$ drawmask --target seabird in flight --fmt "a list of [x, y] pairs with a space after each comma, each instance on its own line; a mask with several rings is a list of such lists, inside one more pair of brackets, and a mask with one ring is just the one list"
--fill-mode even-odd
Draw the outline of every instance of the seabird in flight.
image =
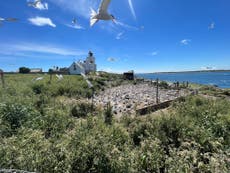
[[107, 10], [108, 10], [108, 7], [111, 1], [112, 0], [102, 0], [100, 6], [98, 10], [98, 12], [97, 12], [92, 9], [91, 10], [91, 14], [90, 25], [91, 27], [97, 22], [100, 20], [113, 20], [111, 21], [115, 22], [115, 17], [113, 15], [109, 14]]
[[14, 22], [18, 20], [19, 19], [13, 18], [1, 18], [0, 16], [0, 26], [3, 22], [7, 21], [8, 22]]
[[29, 5], [27, 6], [31, 6], [35, 8], [39, 8], [38, 7], [41, 2], [41, 0], [35, 0], [34, 2], [30, 2], [26, 3]]

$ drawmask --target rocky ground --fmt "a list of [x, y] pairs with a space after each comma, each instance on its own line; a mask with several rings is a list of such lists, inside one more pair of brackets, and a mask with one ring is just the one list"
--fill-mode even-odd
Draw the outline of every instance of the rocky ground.
[[[123, 85], [116, 87], [107, 89], [94, 97], [94, 103], [96, 106], [100, 106], [104, 107], [105, 106], [109, 103], [113, 108], [113, 113], [119, 117], [123, 114], [135, 114], [136, 110], [145, 107], [156, 104], [156, 86], [150, 84], [144, 83], [142, 84], [137, 84], [135, 85], [131, 84]], [[188, 95], [190, 91], [186, 90], [182, 90], [164, 89], [159, 89], [159, 101], [160, 103], [171, 100], [174, 100], [179, 97]]]

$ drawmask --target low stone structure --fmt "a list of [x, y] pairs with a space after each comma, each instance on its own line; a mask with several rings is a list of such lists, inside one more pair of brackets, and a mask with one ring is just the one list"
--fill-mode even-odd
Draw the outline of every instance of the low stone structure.
[[128, 72], [124, 72], [123, 74], [123, 78], [126, 80], [134, 80], [134, 71], [130, 71]]
[[[155, 86], [151, 84], [144, 83], [142, 84], [136, 84], [138, 85], [129, 84], [107, 89], [94, 97], [94, 103], [96, 106], [100, 106], [104, 107], [105, 106], [110, 102], [110, 103], [113, 108], [113, 112], [116, 116], [120, 117], [123, 114], [136, 114], [136, 110], [150, 106], [155, 105], [156, 105], [156, 88]], [[159, 89], [159, 103], [170, 101], [189, 94], [189, 90], [181, 90], [163, 89]]]

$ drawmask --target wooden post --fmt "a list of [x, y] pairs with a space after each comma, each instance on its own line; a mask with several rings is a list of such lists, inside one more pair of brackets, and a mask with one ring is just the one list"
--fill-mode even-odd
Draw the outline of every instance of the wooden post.
[[179, 89], [180, 84], [177, 80], [176, 85], [177, 85], [177, 89]]
[[159, 79], [157, 77], [156, 82], [156, 103], [159, 104]]
[[92, 86], [92, 99], [91, 108], [93, 113], [94, 105], [94, 101], [93, 103], [94, 95], [94, 88]]
[[2, 84], [3, 89], [5, 86], [4, 77], [4, 73], [1, 69], [0, 72], [0, 73]]
[[54, 72], [50, 72], [50, 79], [49, 83], [51, 83], [52, 79], [52, 73]]

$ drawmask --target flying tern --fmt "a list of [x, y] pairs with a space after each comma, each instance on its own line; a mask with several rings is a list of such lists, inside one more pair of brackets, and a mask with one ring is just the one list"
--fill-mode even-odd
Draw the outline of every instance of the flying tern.
[[212, 30], [213, 29], [215, 28], [215, 23], [213, 22], [209, 25], [208, 29]]
[[35, 8], [39, 8], [38, 7], [41, 2], [41, 0], [35, 0], [34, 2], [30, 2], [26, 3], [29, 5], [27, 6], [31, 6]]
[[73, 25], [77, 24], [77, 21], [75, 17], [72, 21], [72, 24], [75, 24]]
[[19, 19], [13, 18], [1, 18], [0, 16], [0, 25], [4, 22], [14, 22], [18, 20]]
[[100, 20], [113, 20], [111, 21], [115, 22], [115, 17], [113, 15], [109, 14], [107, 10], [108, 10], [108, 7], [111, 1], [112, 0], [101, 0], [101, 2], [100, 6], [98, 10], [98, 12], [94, 11], [91, 7], [91, 14], [90, 25], [91, 27], [97, 22]]
[[35, 1], [31, 1], [27, 2], [28, 6], [34, 7], [35, 9], [44, 10], [48, 10], [48, 4], [46, 3], [42, 3], [42, 0], [33, 0]]

